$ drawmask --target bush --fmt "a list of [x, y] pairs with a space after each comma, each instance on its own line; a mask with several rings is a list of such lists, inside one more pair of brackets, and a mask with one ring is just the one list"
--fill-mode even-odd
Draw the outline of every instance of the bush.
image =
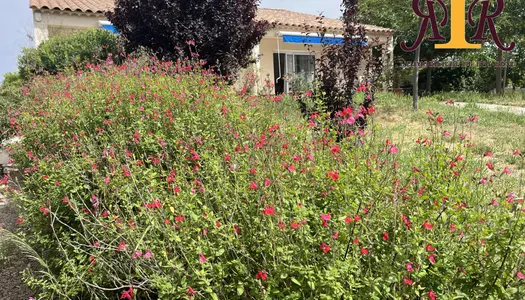
[[117, 35], [105, 30], [95, 29], [89, 29], [73, 34], [53, 37], [39, 45], [37, 49], [31, 48], [23, 49], [22, 55], [19, 58], [19, 72], [24, 80], [29, 80], [33, 75], [54, 74], [65, 71], [70, 68], [81, 69], [88, 63], [99, 63], [108, 59], [117, 58], [122, 51], [118, 39]]
[[[493, 184], [505, 176], [497, 163], [493, 172], [487, 169], [463, 137], [453, 136], [444, 141], [439, 133], [443, 116], [429, 116], [434, 135], [420, 139], [414, 152], [405, 153], [390, 141], [376, 141], [380, 136], [357, 130], [340, 144], [335, 142], [337, 134], [324, 125], [330, 123], [325, 114], [314, 113], [304, 121], [292, 99], [277, 97], [259, 98], [237, 94], [211, 74], [187, 63], [153, 63], [141, 67], [129, 60], [120, 67], [109, 66], [84, 72], [37, 78], [30, 93], [31, 102], [13, 125], [24, 139], [11, 150], [24, 178], [22, 189], [17, 195], [22, 212], [21, 226], [27, 229], [26, 239], [46, 262], [44, 275], [35, 274], [27, 279], [44, 299], [64, 298], [83, 299], [182, 299], [191, 298], [214, 299], [374, 299], [478, 297], [504, 299], [522, 299], [524, 226], [521, 197]], [[348, 108], [339, 114], [347, 118], [360, 116]]]
[[0, 114], [0, 141], [4, 141], [13, 133], [10, 129], [11, 125], [11, 117], [16, 114], [16, 111], [24, 97], [22, 95], [21, 90], [24, 82], [18, 73], [6, 73], [3, 81], [0, 85], [0, 110], [3, 114]]
[[115, 5], [115, 10], [107, 15], [108, 19], [114, 24], [125, 39], [129, 47], [134, 50], [141, 47], [151, 50], [161, 59], [172, 60], [183, 57], [189, 57], [198, 56], [206, 62], [208, 67], [212, 67], [218, 72], [225, 76], [237, 76], [240, 69], [247, 67], [253, 61], [252, 52], [255, 46], [259, 44], [269, 27], [268, 21], [255, 20], [258, 0], [217, 1], [199, 0], [152, 0], [142, 1], [139, 6], [135, 0], [116, 0]]

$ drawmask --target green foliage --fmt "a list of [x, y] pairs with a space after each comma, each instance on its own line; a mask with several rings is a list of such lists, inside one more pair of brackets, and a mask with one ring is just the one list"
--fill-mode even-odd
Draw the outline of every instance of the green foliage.
[[70, 35], [64, 35], [53, 37], [39, 45], [37, 49], [29, 48], [23, 49], [22, 54], [19, 58], [19, 72], [21, 77], [25, 80], [29, 80], [32, 76], [44, 74], [54, 74], [65, 71], [70, 68], [81, 69], [88, 63], [98, 64], [106, 59], [117, 58], [122, 51], [117, 36], [109, 31], [97, 29], [84, 30]]
[[11, 135], [12, 131], [10, 130], [11, 122], [10, 120], [12, 115], [20, 105], [23, 99], [21, 91], [24, 82], [20, 75], [16, 73], [7, 73], [4, 75], [4, 79], [0, 87], [0, 111], [2, 112], [0, 115], [0, 141], [3, 141]]
[[[307, 121], [302, 118], [293, 99], [238, 95], [221, 80], [186, 62], [151, 62], [144, 66], [128, 61], [121, 67], [92, 68], [81, 74], [69, 72], [59, 77], [38, 77], [29, 93], [29, 102], [13, 125], [23, 137], [21, 143], [13, 146], [13, 156], [24, 175], [22, 192], [16, 194], [27, 232], [26, 240], [35, 246], [46, 265], [44, 275], [35, 274], [28, 279], [44, 299], [117, 299], [188, 299], [413, 299], [435, 294], [442, 298], [521, 299], [524, 295], [517, 273], [523, 267], [524, 224], [521, 195], [510, 194], [511, 189], [494, 189], [492, 184], [504, 176], [498, 163], [494, 172], [484, 167], [480, 156], [456, 133], [444, 139], [437, 112], [429, 115], [431, 135], [423, 135], [413, 151], [406, 152], [374, 132], [354, 131], [339, 144], [325, 112], [312, 113]], [[346, 117], [354, 116], [346, 110]]]

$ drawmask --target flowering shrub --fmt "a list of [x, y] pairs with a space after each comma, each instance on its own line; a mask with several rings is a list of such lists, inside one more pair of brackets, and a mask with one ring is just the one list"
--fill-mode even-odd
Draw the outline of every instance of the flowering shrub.
[[[377, 141], [376, 135], [361, 130], [348, 133], [343, 143], [336, 143], [337, 134], [330, 129], [330, 117], [320, 111], [303, 120], [294, 102], [286, 98], [279, 101], [238, 94], [211, 74], [191, 64], [153, 62], [144, 67], [130, 60], [120, 66], [91, 66], [87, 71], [37, 78], [29, 94], [32, 100], [11, 126], [24, 138], [10, 150], [25, 179], [21, 191], [17, 193], [22, 214], [19, 224], [27, 229], [26, 239], [45, 261], [44, 273], [27, 277], [28, 283], [39, 290], [41, 298], [201, 299], [304, 299], [469, 298], [473, 297], [518, 299], [523, 297], [524, 249], [522, 199], [509, 191], [490, 189], [504, 175], [497, 161], [489, 171], [472, 153], [466, 139], [447, 149], [438, 135], [419, 140], [417, 150], [408, 156], [391, 141]], [[358, 113], [348, 109], [339, 114], [343, 120], [359, 118]], [[432, 127], [437, 132], [440, 125], [432, 113]]]

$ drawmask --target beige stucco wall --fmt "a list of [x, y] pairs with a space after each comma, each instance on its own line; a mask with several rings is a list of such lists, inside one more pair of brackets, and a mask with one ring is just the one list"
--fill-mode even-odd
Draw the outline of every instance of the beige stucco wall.
[[[258, 69], [262, 81], [268, 76], [275, 84], [273, 57], [273, 53], [311, 53], [316, 55], [316, 59], [320, 57], [322, 49], [322, 45], [311, 45], [309, 48], [301, 44], [283, 43], [282, 38], [277, 35], [278, 31], [295, 32], [301, 33], [291, 27], [269, 31], [262, 40], [258, 48], [254, 50], [254, 54], [259, 56]], [[372, 43], [382, 45], [384, 49], [384, 59], [385, 64], [393, 64], [393, 40], [391, 35], [374, 33], [367, 35], [368, 39]], [[358, 75], [361, 79], [364, 76], [365, 62], [363, 64]]]
[[95, 14], [75, 12], [68, 12], [44, 10], [33, 10], [34, 33], [35, 47], [50, 37], [50, 33], [60, 32], [61, 30], [65, 32], [90, 28], [100, 28], [99, 22], [107, 19], [101, 14]]

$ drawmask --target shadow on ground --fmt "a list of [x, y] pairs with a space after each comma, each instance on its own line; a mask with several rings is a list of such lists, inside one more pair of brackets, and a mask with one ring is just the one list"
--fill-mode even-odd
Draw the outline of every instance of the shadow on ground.
[[[0, 300], [26, 300], [35, 294], [22, 282], [22, 277], [21, 272], [31, 265], [28, 259], [13, 245], [1, 244], [0, 247]], [[15, 224], [18, 217], [15, 209], [12, 204], [6, 203], [0, 203], [0, 228], [13, 232], [15, 229]]]

